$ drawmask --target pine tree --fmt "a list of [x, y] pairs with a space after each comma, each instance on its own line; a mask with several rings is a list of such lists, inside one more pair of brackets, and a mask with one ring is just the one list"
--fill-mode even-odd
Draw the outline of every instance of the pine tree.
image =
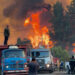
[[63, 39], [64, 34], [63, 33], [63, 28], [62, 30], [63, 26], [63, 20], [64, 14], [63, 13], [64, 11], [61, 3], [57, 2], [53, 7], [53, 14], [52, 21], [55, 32], [55, 39], [58, 40], [62, 41]]
[[64, 9], [61, 3], [60, 2], [56, 2], [56, 3], [53, 8], [53, 14], [51, 22], [53, 23], [53, 25], [55, 32], [55, 40], [62, 41], [68, 41], [70, 39], [68, 39], [70, 31], [70, 28], [69, 17], [68, 13], [65, 12], [64, 14]]
[[71, 32], [70, 41], [73, 42], [75, 41], [75, 0], [72, 0], [71, 4], [68, 8], [68, 12], [70, 20], [71, 28]]

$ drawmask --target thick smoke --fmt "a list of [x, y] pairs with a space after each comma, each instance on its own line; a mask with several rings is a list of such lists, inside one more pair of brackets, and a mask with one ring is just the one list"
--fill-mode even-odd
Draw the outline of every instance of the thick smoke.
[[[21, 35], [21, 33], [25, 34], [27, 36], [29, 33], [32, 33], [30, 32], [31, 27], [24, 27], [24, 22], [27, 16], [28, 17], [29, 15], [28, 12], [35, 12], [35, 11], [41, 10], [42, 8], [46, 8], [47, 10], [49, 10], [51, 6], [47, 4], [44, 3], [44, 0], [14, 0], [14, 3], [11, 4], [9, 7], [7, 7], [4, 9], [4, 15], [7, 18], [11, 19], [9, 20], [9, 25], [11, 26], [11, 28], [14, 28], [16, 32], [19, 32], [19, 34], [18, 34], [20, 37], [25, 37], [23, 35]], [[20, 35], [19, 34], [20, 34]]]
[[4, 16], [9, 17], [17, 18], [20, 19], [18, 18], [22, 19], [20, 18], [25, 18], [28, 11], [34, 11], [40, 8], [44, 2], [43, 1], [45, 0], [14, 0], [15, 2], [10, 6], [4, 9]]

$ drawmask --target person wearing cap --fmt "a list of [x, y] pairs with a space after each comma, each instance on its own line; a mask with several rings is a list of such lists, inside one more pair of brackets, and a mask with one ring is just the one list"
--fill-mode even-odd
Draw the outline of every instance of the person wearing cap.
[[9, 27], [8, 24], [4, 30], [4, 45], [7, 45], [8, 39], [10, 35]]
[[29, 74], [27, 75], [37, 75], [37, 72], [39, 68], [39, 64], [37, 62], [35, 58], [32, 58], [32, 61], [28, 64], [29, 70]]

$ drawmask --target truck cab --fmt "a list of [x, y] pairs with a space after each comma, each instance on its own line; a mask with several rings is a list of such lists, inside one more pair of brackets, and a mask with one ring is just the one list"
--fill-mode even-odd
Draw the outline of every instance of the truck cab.
[[9, 49], [4, 49], [2, 52], [2, 57], [1, 61], [2, 69], [2, 75], [10, 74], [14, 74], [18, 75], [21, 74], [19, 75], [23, 74], [27, 74], [26, 75], [28, 74], [28, 70], [26, 57], [26, 53], [23, 49], [15, 48], [10, 47]]
[[39, 71], [43, 70], [47, 71], [46, 70], [50, 72], [53, 72], [53, 58], [51, 54], [50, 50], [46, 49], [42, 48], [44, 49], [32, 49], [31, 52], [31, 57], [35, 57], [37, 61], [38, 62], [40, 67], [39, 70]]

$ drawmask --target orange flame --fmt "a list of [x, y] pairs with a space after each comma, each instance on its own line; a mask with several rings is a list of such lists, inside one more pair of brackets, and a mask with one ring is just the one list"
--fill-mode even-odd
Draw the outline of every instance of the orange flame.
[[39, 47], [40, 45], [47, 46], [49, 45], [51, 49], [53, 46], [53, 42], [49, 40], [51, 39], [49, 35], [48, 34], [49, 32], [47, 26], [45, 26], [41, 28], [40, 23], [40, 14], [43, 12], [35, 12], [37, 13], [32, 13], [30, 17], [28, 17], [25, 21], [24, 26], [31, 25], [32, 25], [32, 28], [33, 34], [30, 34], [28, 38], [30, 39], [33, 46], [33, 48]]
[[72, 43], [73, 48], [74, 47], [72, 51], [74, 54], [75, 52], [75, 43]]
[[71, 45], [75, 47], [75, 43], [74, 43]]
[[71, 51], [74, 53], [75, 53], [75, 48]]
[[30, 18], [27, 18], [25, 21], [24, 25], [25, 25], [29, 24], [30, 20]]

